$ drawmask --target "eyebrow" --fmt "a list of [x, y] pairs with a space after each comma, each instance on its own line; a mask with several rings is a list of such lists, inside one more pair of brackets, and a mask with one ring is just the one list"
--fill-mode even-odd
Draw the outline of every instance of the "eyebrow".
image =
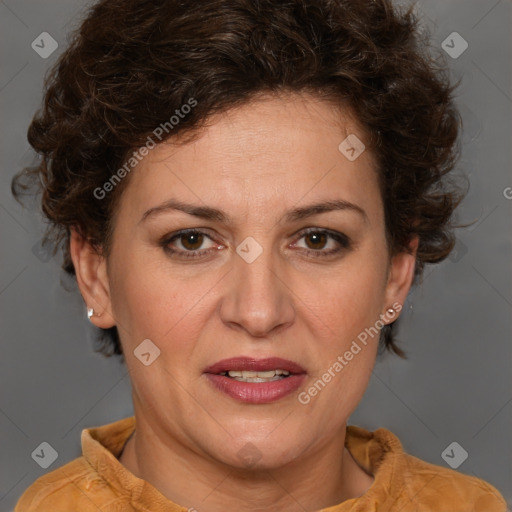
[[[159, 205], [151, 208], [145, 212], [139, 222], [140, 223], [151, 217], [165, 212], [174, 211], [181, 211], [189, 215], [197, 217], [202, 219], [216, 221], [226, 224], [230, 224], [231, 220], [229, 216], [221, 210], [215, 208], [195, 205], [187, 203], [175, 199], [171, 199]], [[289, 211], [284, 216], [285, 222], [295, 222], [309, 217], [315, 215], [327, 212], [344, 210], [359, 213], [367, 223], [368, 217], [365, 211], [359, 206], [344, 200], [330, 200], [322, 202], [308, 205], [303, 207], [299, 207]]]

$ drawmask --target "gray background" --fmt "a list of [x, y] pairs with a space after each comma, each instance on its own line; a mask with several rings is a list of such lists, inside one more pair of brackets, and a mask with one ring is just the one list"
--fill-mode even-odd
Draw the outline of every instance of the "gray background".
[[[459, 230], [457, 251], [441, 265], [427, 268], [423, 284], [413, 290], [403, 311], [400, 339], [410, 358], [406, 362], [390, 355], [379, 361], [364, 399], [350, 422], [372, 430], [382, 426], [397, 434], [408, 452], [432, 463], [447, 466], [440, 454], [455, 440], [470, 454], [457, 471], [481, 477], [496, 486], [512, 505], [512, 447], [511, 314], [512, 302], [511, 265], [512, 177], [510, 172], [512, 132], [511, 49], [512, 0], [423, 0], [416, 4], [438, 47], [455, 30], [470, 44], [457, 60], [447, 56], [453, 78], [464, 78], [457, 97], [465, 123], [463, 156], [457, 167], [469, 176], [471, 189], [458, 214], [461, 222], [477, 220], [473, 226]], [[22, 209], [9, 194], [12, 174], [32, 160], [25, 134], [33, 114], [40, 104], [43, 75], [66, 45], [66, 35], [79, 19], [86, 3], [76, 0], [0, 0], [0, 96], [2, 120], [0, 141], [1, 169], [0, 205], [1, 249], [0, 286], [1, 334], [0, 381], [0, 511], [10, 511], [23, 491], [39, 476], [80, 455], [80, 433], [83, 428], [104, 424], [132, 414], [129, 379], [125, 368], [116, 359], [106, 359], [92, 351], [93, 337], [79, 293], [62, 288], [58, 257], [52, 258], [38, 246], [44, 227], [36, 208]], [[47, 470], [40, 468], [30, 455], [43, 440], [53, 445], [59, 457]], [[59, 42], [59, 48], [45, 60], [30, 47], [33, 40], [46, 30]]]

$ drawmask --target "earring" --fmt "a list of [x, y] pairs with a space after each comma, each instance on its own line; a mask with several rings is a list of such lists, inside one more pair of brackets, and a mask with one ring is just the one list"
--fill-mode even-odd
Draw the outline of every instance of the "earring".
[[91, 318], [94, 314], [94, 309], [89, 307], [87, 309], [87, 316], [90, 321]]
[[394, 308], [392, 307], [388, 309], [387, 308], [387, 312], [386, 310], [387, 315], [393, 317], [395, 314], [396, 313]]

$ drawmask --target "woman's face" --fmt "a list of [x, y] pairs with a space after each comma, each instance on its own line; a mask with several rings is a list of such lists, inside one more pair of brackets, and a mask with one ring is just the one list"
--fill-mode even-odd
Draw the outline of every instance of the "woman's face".
[[[341, 121], [332, 106], [308, 96], [289, 95], [285, 98], [267, 97], [214, 118], [196, 141], [180, 146], [165, 143], [153, 148], [133, 171], [116, 212], [112, 249], [104, 274], [104, 296], [99, 286], [91, 303], [103, 305], [95, 324], [106, 328], [117, 324], [132, 382], [135, 413], [160, 434], [197, 454], [234, 466], [277, 467], [312, 454], [341, 433], [364, 392], [374, 364], [378, 342], [375, 327], [390, 306], [403, 303], [412, 279], [414, 256], [402, 254], [390, 259], [386, 242], [383, 207], [373, 157], [368, 149], [360, 154], [341, 144], [350, 134], [365, 142], [365, 134], [346, 110]], [[263, 374], [264, 382], [244, 382], [219, 373], [229, 370], [287, 370], [291, 376]], [[171, 201], [186, 204], [195, 214], [164, 207]], [[338, 204], [336, 208], [312, 208], [323, 203]], [[193, 230], [192, 234], [177, 236], [181, 230]], [[286, 361], [263, 361], [269, 358], [280, 358]], [[245, 361], [224, 361], [244, 357]]]

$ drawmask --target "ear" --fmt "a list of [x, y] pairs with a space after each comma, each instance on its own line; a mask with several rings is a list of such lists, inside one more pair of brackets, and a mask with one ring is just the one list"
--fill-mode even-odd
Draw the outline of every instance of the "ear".
[[98, 327], [106, 329], [114, 326], [116, 322], [113, 317], [112, 312], [106, 259], [85, 239], [81, 236], [75, 228], [71, 228], [70, 245], [70, 253], [74, 266], [78, 285], [82, 296], [88, 308], [93, 308], [94, 314], [89, 320]]
[[406, 299], [413, 282], [415, 269], [416, 255], [420, 238], [416, 236], [411, 239], [409, 246], [409, 252], [403, 251], [392, 256], [390, 266], [386, 288], [385, 297], [386, 298], [385, 305], [388, 308], [393, 307], [397, 313], [401, 310]]

